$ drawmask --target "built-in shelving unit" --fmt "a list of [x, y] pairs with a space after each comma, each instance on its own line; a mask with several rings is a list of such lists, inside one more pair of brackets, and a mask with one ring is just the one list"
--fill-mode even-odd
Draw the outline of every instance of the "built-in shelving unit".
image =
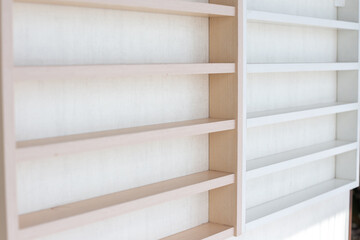
[[[292, 213], [321, 200], [358, 186], [359, 176], [359, 38], [359, 1], [348, 0], [344, 7], [337, 7], [332, 20], [309, 15], [305, 16], [282, 12], [270, 11], [247, 7], [246, 1], [211, 0], [207, 3], [173, 0], [1, 0], [0, 4], [1, 32], [0, 58], [1, 66], [1, 140], [0, 183], [0, 211], [7, 213], [0, 216], [0, 235], [1, 240], [33, 239], [110, 218], [158, 204], [208, 191], [209, 205], [208, 221], [202, 224], [164, 238], [166, 240], [197, 240], [201, 239], [220, 240], [239, 235], [245, 231]], [[209, 63], [145, 64], [46, 66], [14, 66], [13, 37], [13, 2], [132, 11], [204, 17], [209, 17]], [[145, 75], [189, 75], [204, 74], [209, 75], [209, 116], [204, 119], [186, 119], [180, 122], [170, 122], [151, 125], [21, 141], [17, 141], [15, 136], [14, 99], [14, 83], [39, 80], [50, 81], [59, 79], [116, 78]], [[119, 146], [163, 139], [192, 136], [209, 133], [209, 167], [207, 171], [171, 179], [63, 205], [19, 215], [16, 200], [16, 164], [25, 161], [112, 148]], [[336, 56], [323, 61], [312, 60], [300, 61], [289, 53], [270, 57], [271, 53], [261, 58], [263, 52], [259, 46], [259, 55], [252, 59], [248, 50], [252, 23], [259, 27], [278, 26], [294, 28], [294, 32], [303, 28], [310, 32], [314, 29], [326, 29], [333, 41], [324, 47], [333, 47]], [[296, 174], [280, 175], [287, 171], [303, 171], [303, 166], [311, 166], [321, 161], [329, 166], [332, 176], [307, 185], [300, 189], [280, 193], [270, 199], [261, 195], [248, 197], [247, 183], [271, 176], [286, 176], [296, 178]], [[327, 96], [305, 100], [305, 94], [289, 97], [280, 104], [271, 102], [271, 96], [282, 98], [278, 92], [295, 91], [299, 85], [288, 86], [282, 81], [275, 82], [278, 93], [267, 96], [261, 94], [250, 95], [248, 91], [261, 86], [261, 81], [253, 85], [248, 83], [260, 76], [274, 82], [283, 73], [290, 81], [305, 72], [320, 78], [319, 72], [331, 72], [323, 81]], [[311, 131], [315, 139], [305, 139], [294, 144], [285, 145], [290, 138], [284, 138], [282, 143], [277, 137], [290, 134], [294, 140], [306, 136]], [[266, 189], [281, 189], [281, 182], [298, 181], [302, 179], [282, 179], [279, 181], [266, 181]], [[316, 119], [325, 121], [327, 134], [318, 132], [313, 123]], [[296, 128], [306, 128], [303, 135], [291, 135]], [[251, 146], [251, 139], [257, 139], [259, 146]], [[263, 187], [252, 184], [252, 193], [257, 186], [260, 192]], [[251, 105], [263, 101], [261, 107]], [[261, 101], [252, 101], [251, 97], [260, 98]], [[269, 141], [279, 142], [273, 146]], [[317, 134], [327, 135], [317, 138]], [[278, 52], [288, 50], [279, 48]], [[258, 34], [265, 31], [253, 31]], [[276, 41], [287, 41], [283, 38]]]
[[[359, 1], [352, 0], [346, 1], [345, 6], [337, 8], [328, 1], [328, 10], [332, 10], [333, 19], [320, 18], [313, 10], [299, 9], [294, 16], [294, 9], [274, 2], [270, 4], [264, 0], [264, 5], [260, 2], [248, 4], [245, 15], [247, 20], [246, 29], [248, 54], [244, 62], [245, 76], [244, 80], [248, 97], [244, 109], [260, 109], [260, 111], [246, 110], [246, 139], [243, 144], [245, 164], [243, 171], [243, 179], [246, 191], [243, 192], [246, 202], [243, 219], [246, 223], [246, 230], [253, 229], [263, 224], [276, 220], [336, 194], [348, 191], [358, 186], [359, 176], [359, 41]], [[338, 44], [329, 41], [328, 50], [335, 52], [336, 57], [329, 55], [328, 59], [321, 61], [312, 53], [317, 51], [310, 39], [316, 42], [322, 34]], [[260, 38], [266, 38], [274, 42], [274, 47], [277, 51], [267, 51], [264, 47], [255, 45], [251, 42], [264, 43]], [[293, 48], [299, 48], [300, 51], [292, 50], [286, 41], [287, 33], [294, 42], [293, 36], [299, 38]], [[318, 83], [310, 84], [307, 78], [317, 81], [325, 87], [316, 88]], [[329, 170], [328, 175], [322, 179], [316, 177]], [[285, 183], [298, 186], [296, 190], [287, 187]], [[321, 120], [327, 126], [326, 130], [320, 129]], [[310, 143], [315, 138], [326, 135], [323, 139]], [[301, 84], [307, 85], [306, 92], [302, 92]], [[329, 95], [333, 96], [331, 101], [324, 101]], [[319, 31], [319, 35], [310, 36], [314, 31]], [[321, 165], [328, 169], [315, 169]], [[312, 131], [314, 138], [308, 137]], [[283, 48], [278, 42], [285, 43]], [[313, 48], [307, 49], [307, 44]], [[323, 94], [318, 90], [329, 93]], [[275, 91], [271, 94], [263, 93]], [[314, 179], [312, 185], [310, 179]]]
[[[0, 239], [12, 240], [31, 239], [77, 227], [173, 200], [204, 192], [209, 192], [209, 217], [208, 222], [165, 239], [222, 239], [240, 235], [242, 231], [241, 170], [241, 157], [238, 142], [241, 136], [243, 121], [238, 107], [241, 100], [241, 71], [238, 67], [242, 55], [235, 52], [241, 40], [242, 2], [221, 0], [204, 3], [183, 1], [149, 0], [14, 0], [14, 2], [92, 8], [96, 8], [205, 17], [210, 17], [209, 24], [210, 34], [209, 63], [103, 65], [45, 66], [13, 66], [13, 32], [12, 28], [13, 16], [13, 0], [1, 0], [0, 15], [2, 24], [1, 33], [1, 59], [2, 120], [2, 146], [5, 150], [1, 156], [0, 172], [4, 170], [6, 178], [1, 178], [0, 183], [4, 186], [5, 192], [0, 194], [0, 210], [6, 210], [6, 216], [0, 216], [0, 221], [7, 223], [0, 226]], [[210, 113], [208, 118], [120, 129], [24, 141], [15, 141], [14, 111], [14, 82], [37, 80], [49, 81], [59, 79], [106, 78], [120, 78], [126, 76], [151, 75], [184, 75], [187, 74], [209, 74], [210, 82]], [[205, 171], [122, 191], [29, 213], [18, 215], [16, 203], [16, 163], [22, 161], [111, 148], [126, 144], [136, 144], [146, 141], [191, 136], [209, 133], [210, 140], [209, 169]]]

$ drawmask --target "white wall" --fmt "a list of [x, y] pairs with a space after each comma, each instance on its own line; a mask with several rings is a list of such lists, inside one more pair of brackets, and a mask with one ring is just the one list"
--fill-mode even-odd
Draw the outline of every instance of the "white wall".
[[[15, 65], [34, 65], [85, 64], [208, 62], [208, 20], [204, 18], [137, 13], [132, 12], [21, 4], [15, 6]], [[16, 117], [16, 135], [18, 140], [22, 140], [167, 122], [208, 117], [208, 76], [148, 76], [113, 79], [70, 79], [22, 82], [15, 85]], [[86, 153], [20, 163], [17, 168], [19, 212], [25, 213], [189, 174], [208, 169], [208, 136], [199, 136], [126, 146], [94, 153]], [[208, 218], [208, 197], [207, 193], [163, 204], [97, 223], [43, 238], [47, 240], [94, 240], [157, 239], [206, 222]], [[348, 196], [344, 194], [244, 235], [241, 240], [322, 239], [346, 240]], [[335, 74], [330, 72], [287, 75], [282, 74], [249, 76], [248, 108], [253, 111], [270, 109], [274, 107], [285, 107], [283, 99], [287, 99], [276, 86], [293, 89], [291, 101], [285, 102], [290, 106], [319, 101], [329, 101], [335, 99]], [[335, 133], [334, 116], [289, 123], [285, 128], [284, 134], [273, 142], [271, 134], [279, 129], [284, 129], [284, 125], [252, 130], [248, 135], [250, 158], [290, 148], [294, 146], [310, 144], [333, 138]], [[311, 47], [309, 54], [297, 55], [301, 60], [333, 60], [336, 56], [336, 33], [330, 30], [319, 32], [304, 28], [293, 29], [271, 26], [266, 31], [264, 26], [255, 25], [249, 27], [249, 61], [271, 61], [279, 49], [268, 49], [265, 41], [258, 38], [265, 34], [270, 35], [275, 32], [287, 37], [290, 30], [294, 39], [306, 32], [306, 38], [296, 42], [304, 48], [286, 48], [294, 53], [303, 53], [306, 47]], [[262, 188], [267, 181], [275, 183], [281, 181], [281, 177], [257, 180], [249, 184], [247, 189], [249, 206], [255, 205], [257, 201], [271, 199], [305, 186], [306, 182], [299, 183], [296, 178], [291, 182], [282, 184], [282, 192], [274, 192], [272, 187], [259, 196], [254, 186]], [[320, 167], [324, 171], [317, 176], [318, 182], [332, 177], [334, 173], [333, 160], [324, 160], [304, 167], [302, 171], [282, 173], [301, 177], [305, 171], [308, 177], [315, 177]], [[328, 0], [321, 0], [314, 13], [334, 18], [334, 10], [327, 5]], [[277, 93], [275, 97], [259, 86], [270, 79], [271, 84], [267, 85]], [[310, 123], [320, 128], [320, 134], [314, 139]], [[290, 60], [293, 55], [284, 53], [276, 61]], [[296, 10], [305, 8], [305, 2], [298, 0]], [[258, 138], [264, 139], [266, 148], [259, 148]], [[292, 139], [293, 129], [299, 129], [294, 133], [304, 137]], [[291, 8], [287, 1], [273, 1]], [[258, 94], [264, 94], [264, 99], [257, 99]], [[254, 46], [263, 43], [263, 49]], [[319, 48], [318, 39], [324, 43]], [[321, 59], [317, 59], [318, 54], [313, 52], [321, 53]], [[331, 9], [325, 12], [318, 9]], [[305, 1], [309, 4], [316, 1]]]

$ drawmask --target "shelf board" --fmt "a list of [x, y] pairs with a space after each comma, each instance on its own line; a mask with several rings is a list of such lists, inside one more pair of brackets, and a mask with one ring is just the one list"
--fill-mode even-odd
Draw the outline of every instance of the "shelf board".
[[338, 102], [336, 103], [317, 104], [315, 105], [305, 106], [289, 108], [258, 112], [248, 113], [247, 123], [247, 127], [249, 128], [279, 123], [303, 119], [321, 116], [332, 114], [345, 112], [357, 110], [359, 107], [359, 103], [348, 103]]
[[15, 81], [43, 80], [46, 81], [58, 79], [101, 78], [99, 79], [110, 78], [117, 78], [125, 76], [150, 75], [157, 75], [161, 74], [168, 75], [179, 75], [202, 74], [220, 74], [235, 73], [235, 63], [196, 63], [194, 64], [145, 64], [141, 65], [137, 64], [129, 65], [86, 65], [64, 66], [23, 66], [25, 67], [18, 66], [14, 68], [13, 75]]
[[288, 63], [266, 64], [247, 64], [247, 73], [263, 73], [286, 72], [296, 72], [317, 71], [336, 71], [355, 70], [359, 70], [359, 66], [360, 66], [358, 62], [349, 62], [347, 63]]
[[323, 159], [354, 150], [356, 150], [358, 146], [357, 142], [342, 141], [336, 140], [328, 142], [314, 145], [285, 152], [268, 156], [250, 160], [248, 160], [246, 164], [247, 166], [246, 179], [249, 180], [269, 174], [295, 167], [318, 160]]
[[357, 182], [353, 181], [337, 179], [334, 179], [321, 183], [306, 189], [272, 201], [267, 202], [258, 206], [246, 210], [246, 229], [249, 230], [255, 228], [260, 225], [269, 222], [297, 211], [302, 209], [305, 207], [320, 201], [328, 197], [335, 195], [340, 192], [347, 191], [356, 187], [357, 187]]
[[235, 129], [235, 120], [230, 120], [210, 119], [202, 119], [178, 122], [168, 123], [121, 129], [72, 135], [24, 141], [17, 142], [16, 157], [18, 161], [27, 160], [45, 157], [52, 157], [66, 154], [70, 154], [87, 151], [99, 150], [123, 145], [148, 141], [165, 138], [182, 137], [205, 134], [222, 131], [232, 130]]
[[235, 175], [228, 173], [212, 171], [207, 171], [152, 184], [103, 196], [81, 201], [31, 213], [25, 214], [19, 216], [20, 226], [20, 233], [21, 239], [34, 238], [77, 227], [123, 214], [169, 201], [208, 191], [214, 189], [229, 185], [235, 183]]
[[248, 10], [247, 15], [247, 20], [250, 22], [274, 23], [279, 24], [292, 25], [296, 25], [316, 27], [338, 29], [355, 30], [359, 30], [359, 23], [351, 22], [341, 21], [326, 19], [299, 16], [284, 14], [275, 13], [260, 11], [256, 11]]
[[235, 7], [215, 4], [181, 1], [155, 0], [13, 0], [16, 2], [43, 4], [60, 5], [77, 7], [96, 8], [119, 10], [160, 13], [168, 14], [187, 15], [191, 16], [212, 17], [235, 16], [236, 14]]
[[234, 236], [234, 228], [229, 226], [222, 225], [213, 223], [206, 223], [191, 229], [182, 232], [162, 239], [160, 240], [222, 240], [227, 239]]

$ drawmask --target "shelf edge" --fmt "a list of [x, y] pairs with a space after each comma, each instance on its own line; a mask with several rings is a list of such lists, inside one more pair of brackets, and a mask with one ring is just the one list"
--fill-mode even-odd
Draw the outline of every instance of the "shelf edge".
[[339, 146], [313, 153], [308, 154], [290, 159], [289, 160], [273, 164], [252, 170], [246, 171], [246, 179], [249, 180], [264, 176], [270, 174], [288, 169], [303, 165], [315, 161], [329, 157], [348, 152], [354, 150], [356, 150], [358, 146], [358, 142], [349, 142], [349, 143]]
[[193, 228], [189, 229], [179, 233], [160, 239], [163, 240], [224, 240], [233, 236], [234, 236], [234, 228], [229, 226], [222, 225], [213, 223], [206, 223]]
[[16, 156], [17, 161], [29, 160], [38, 158], [49, 157], [55, 157], [57, 156], [105, 149], [136, 143], [140, 143], [152, 140], [179, 137], [184, 137], [211, 133], [216, 132], [231, 130], [235, 129], [236, 125], [235, 120], [203, 119], [160, 124], [123, 129], [113, 130], [93, 133], [81, 134], [59, 137], [41, 139], [37, 140], [21, 141], [17, 143]]
[[268, 12], [260, 11], [248, 10], [247, 17], [248, 22], [259, 22], [279, 24], [292, 25], [307, 26], [314, 27], [327, 28], [336, 29], [355, 30], [359, 30], [359, 23], [343, 21], [336, 20], [326, 19], [311, 17], [300, 16], [285, 14]]

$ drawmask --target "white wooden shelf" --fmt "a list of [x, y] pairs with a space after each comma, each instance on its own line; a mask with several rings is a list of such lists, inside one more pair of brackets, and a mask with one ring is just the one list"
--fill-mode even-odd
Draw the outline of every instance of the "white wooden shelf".
[[61, 5], [79, 7], [98, 8], [120, 10], [161, 13], [172, 14], [196, 16], [212, 17], [223, 16], [235, 16], [236, 12], [235, 7], [215, 4], [203, 3], [180, 1], [156, 0], [15, 0], [15, 2], [33, 3], [40, 4], [44, 4]]
[[117, 78], [125, 76], [148, 75], [163, 74], [170, 75], [203, 74], [216, 74], [235, 73], [235, 63], [195, 63], [193, 64], [146, 64], [112, 65], [95, 65], [73, 66], [40, 66], [18, 67], [14, 68], [14, 81], [35, 80], [42, 80], [47, 81], [57, 79], [66, 79], [96, 78], [102, 79], [107, 78]]
[[[212, 171], [206, 171], [149, 185], [90, 199], [31, 213], [20, 215], [19, 219], [20, 223], [20, 239], [25, 239], [38, 237], [91, 223], [113, 217], [133, 211], [148, 207], [168, 201], [174, 200], [229, 185], [235, 183], [235, 175], [227, 173]], [[229, 229], [222, 229], [225, 231]]]
[[293, 150], [281, 153], [255, 159], [249, 160], [247, 162], [247, 166], [246, 179], [249, 180], [266, 175], [280, 171], [299, 166], [305, 164], [318, 160], [330, 157], [357, 149], [359, 143], [355, 142], [334, 140], [334, 141], [327, 142]]
[[287, 196], [271, 201], [265, 203], [246, 210], [246, 230], [252, 229], [262, 224], [269, 222], [286, 215], [290, 214], [307, 206], [315, 203], [321, 201], [321, 200], [334, 195], [340, 192], [348, 191], [356, 187], [357, 185], [356, 181], [343, 180], [339, 179], [334, 179], [327, 181], [308, 188], [304, 190], [296, 192]]
[[164, 240], [224, 240], [234, 236], [234, 228], [232, 227], [227, 226], [213, 223], [206, 223], [194, 228], [185, 231], [168, 237], [161, 239]]
[[273, 13], [269, 12], [259, 11], [247, 10], [247, 20], [250, 22], [274, 23], [278, 24], [295, 25], [307, 26], [327, 28], [338, 29], [355, 30], [359, 30], [359, 23], [333, 20], [309, 17], [298, 16], [285, 14]]
[[339, 71], [354, 70], [358, 70], [360, 66], [358, 62], [346, 62], [342, 63], [288, 63], [266, 64], [247, 64], [247, 73], [262, 73], [283, 72], [295, 72], [318, 71]]
[[249, 128], [267, 125], [285, 122], [290, 121], [303, 119], [332, 114], [346, 112], [356, 110], [360, 107], [358, 103], [348, 103], [338, 102], [336, 103], [317, 104], [315, 105], [298, 107], [265, 111], [250, 113], [248, 113], [247, 123], [247, 127]]
[[178, 122], [152, 125], [115, 130], [113, 130], [73, 135], [33, 140], [17, 142], [16, 157], [18, 161], [44, 157], [52, 157], [61, 155], [87, 151], [91, 151], [114, 147], [127, 144], [136, 143], [164, 138], [179, 137], [183, 137], [210, 133], [235, 129], [235, 120], [228, 120], [212, 119], [202, 119]]

